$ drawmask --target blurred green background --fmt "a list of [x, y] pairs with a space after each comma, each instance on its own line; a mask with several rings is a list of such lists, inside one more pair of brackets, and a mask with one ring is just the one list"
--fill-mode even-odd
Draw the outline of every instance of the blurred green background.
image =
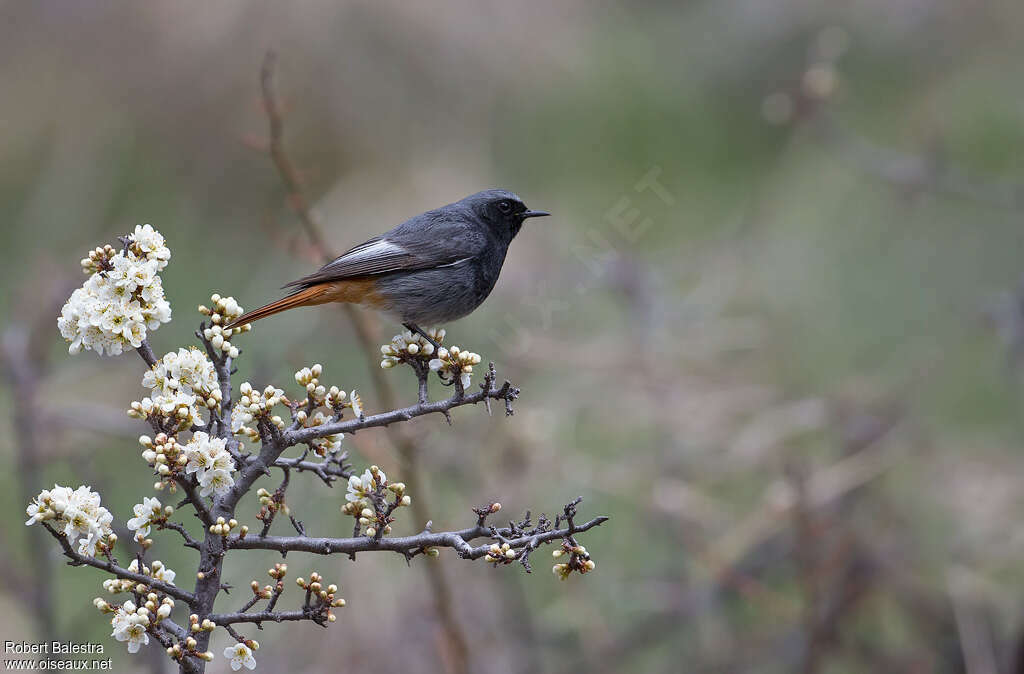
[[[328, 633], [308, 624], [268, 625], [259, 638], [259, 671], [453, 671], [422, 566], [437, 563], [451, 584], [456, 620], [468, 639], [472, 672], [961, 672], [1018, 671], [1024, 599], [1024, 458], [1018, 361], [1024, 347], [1024, 89], [1024, 4], [928, 0], [500, 3], [496, 2], [0, 2], [0, 214], [0, 310], [8, 353], [32, 373], [34, 393], [8, 378], [0, 402], [2, 639], [70, 638], [103, 642], [119, 671], [160, 671], [162, 655], [129, 657], [89, 602], [101, 593], [99, 572], [65, 567], [52, 540], [33, 539], [22, 525], [25, 500], [52, 482], [93, 484], [122, 523], [153, 482], [124, 409], [143, 394], [138, 357], [68, 356], [54, 324], [86, 251], [146, 221], [165, 234], [173, 256], [162, 278], [175, 318], [149, 337], [158, 354], [192, 343], [198, 304], [220, 291], [252, 309], [316, 265], [268, 155], [257, 73], [267, 48], [278, 50], [287, 144], [333, 248], [342, 250], [412, 215], [488, 187], [507, 187], [556, 217], [529, 223], [512, 246], [500, 283], [484, 307], [448, 329], [448, 340], [479, 352], [524, 391], [512, 419], [459, 408], [450, 429], [439, 416], [413, 422], [426, 479], [408, 488], [428, 501], [436, 529], [471, 525], [471, 506], [500, 499], [505, 514], [555, 512], [579, 494], [583, 516], [608, 514], [612, 521], [582, 537], [598, 569], [561, 583], [549, 571], [547, 550], [536, 553], [534, 573], [463, 562], [446, 550], [436, 562], [378, 554], [346, 559], [288, 556], [293, 577], [316, 569], [340, 585], [348, 604]], [[329, 306], [263, 322], [237, 342], [245, 350], [237, 380], [288, 387], [297, 368], [320, 361], [327, 383], [360, 390], [368, 411], [379, 411], [369, 373], [379, 355], [362, 352], [344, 315]], [[303, 474], [290, 505], [312, 532], [344, 536], [340, 493]], [[369, 431], [345, 440], [357, 467], [373, 462], [401, 479], [398, 458], [383, 432]], [[275, 558], [255, 551], [229, 557], [228, 574], [242, 591], [220, 601], [230, 609]], [[159, 532], [154, 552], [189, 586], [194, 554]], [[26, 472], [15, 424], [35, 427], [36, 467]], [[387, 372], [405, 402], [416, 399], [411, 372]], [[227, 671], [220, 634], [210, 672]], [[398, 327], [377, 318], [381, 343]], [[396, 532], [420, 530], [407, 516]]]

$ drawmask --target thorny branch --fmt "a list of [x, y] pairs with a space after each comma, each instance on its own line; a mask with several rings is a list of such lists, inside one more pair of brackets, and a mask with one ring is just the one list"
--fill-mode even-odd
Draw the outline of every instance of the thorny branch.
[[65, 556], [69, 558], [69, 565], [74, 566], [88, 565], [106, 571], [119, 578], [130, 580], [146, 585], [163, 593], [192, 605], [196, 599], [195, 595], [175, 586], [120, 566], [115, 561], [98, 559], [94, 557], [81, 554], [72, 547], [65, 536], [45, 523], [43, 525], [46, 529], [59, 543]]
[[607, 521], [608, 517], [600, 516], [580, 525], [517, 536], [512, 528], [499, 528], [476, 526], [456, 531], [435, 533], [427, 530], [415, 535], [376, 539], [366, 536], [347, 538], [323, 538], [299, 536], [231, 537], [227, 543], [229, 549], [260, 549], [273, 550], [286, 554], [292, 550], [324, 555], [335, 554], [349, 554], [374, 551], [392, 551], [411, 558], [430, 548], [453, 548], [462, 559], [475, 560], [488, 555], [489, 545], [473, 546], [469, 542], [481, 538], [490, 538], [509, 545], [514, 550], [535, 550], [539, 545], [587, 531]]
[[518, 397], [520, 390], [512, 386], [508, 381], [500, 388], [490, 387], [461, 397], [455, 394], [448, 398], [440, 401], [421, 403], [411, 406], [361, 418], [324, 424], [318, 426], [291, 431], [284, 433], [284, 442], [293, 445], [340, 433], [352, 433], [369, 428], [385, 426], [428, 414], [445, 413], [452, 409], [469, 404], [474, 404], [492, 399], [504, 401], [508, 405]]

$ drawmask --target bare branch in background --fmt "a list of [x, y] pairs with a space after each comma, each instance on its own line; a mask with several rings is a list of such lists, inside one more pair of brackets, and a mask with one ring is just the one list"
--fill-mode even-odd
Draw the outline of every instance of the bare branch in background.
[[[27, 502], [32, 498], [35, 489], [41, 481], [40, 460], [42, 448], [38, 440], [38, 420], [43, 413], [37, 401], [37, 386], [45, 372], [46, 364], [33, 357], [29, 346], [37, 341], [20, 326], [11, 326], [2, 335], [2, 358], [13, 400], [13, 425], [16, 441], [15, 450], [20, 478], [21, 498]], [[34, 613], [38, 634], [56, 638], [59, 633], [56, 621], [54, 601], [51, 583], [39, 583], [33, 592], [29, 605]], [[49, 577], [53, 566], [42, 532], [34, 530], [28, 532], [28, 551], [32, 558], [32, 568], [43, 577]], [[20, 587], [27, 587], [27, 583], [17, 581], [17, 575], [3, 575]], [[4, 545], [5, 550], [14, 550], [14, 545]], [[13, 567], [5, 559], [4, 566]]]

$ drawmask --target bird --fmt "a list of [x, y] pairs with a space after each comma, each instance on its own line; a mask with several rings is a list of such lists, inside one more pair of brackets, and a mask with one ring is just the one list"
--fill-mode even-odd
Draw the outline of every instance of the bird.
[[283, 288], [293, 290], [285, 297], [242, 315], [225, 327], [233, 328], [291, 309], [337, 302], [372, 308], [397, 318], [406, 329], [423, 337], [439, 348], [438, 343], [419, 326], [435, 326], [465, 317], [482, 304], [496, 284], [509, 246], [527, 219], [549, 216], [548, 212], [529, 209], [515, 193], [500, 188], [475, 193], [455, 202], [410, 218], [387, 232], [357, 245], [311, 274], [286, 284]]

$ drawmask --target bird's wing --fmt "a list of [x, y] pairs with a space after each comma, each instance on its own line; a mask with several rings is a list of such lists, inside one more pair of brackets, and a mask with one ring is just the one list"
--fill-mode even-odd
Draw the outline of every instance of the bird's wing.
[[477, 254], [487, 244], [482, 236], [466, 231], [453, 222], [433, 222], [427, 225], [410, 221], [381, 236], [369, 240], [353, 248], [313, 273], [290, 283], [284, 287], [307, 287], [318, 283], [392, 272], [427, 269], [454, 264]]

